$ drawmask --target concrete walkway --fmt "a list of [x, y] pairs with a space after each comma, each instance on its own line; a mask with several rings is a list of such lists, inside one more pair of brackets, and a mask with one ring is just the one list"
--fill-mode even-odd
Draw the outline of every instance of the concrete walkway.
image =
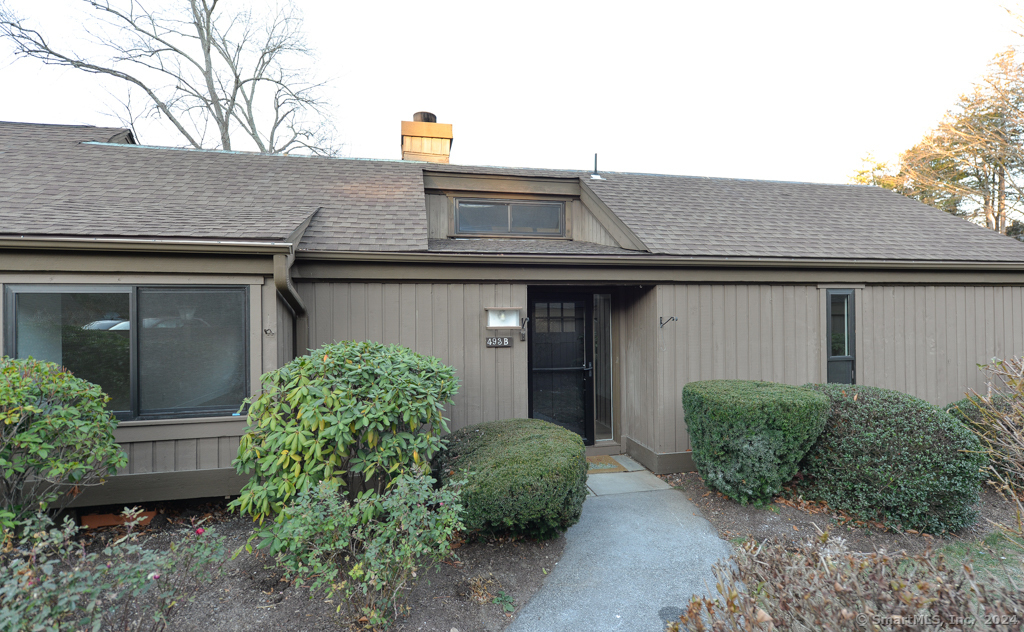
[[666, 621], [677, 618], [694, 593], [714, 592], [713, 563], [730, 555], [730, 545], [718, 537], [713, 527], [684, 496], [627, 457], [615, 457], [631, 472], [591, 474], [587, 481], [592, 495], [585, 500], [581, 521], [567, 531], [563, 556], [533, 598], [520, 610], [506, 632], [567, 632], [588, 631], [657, 632], [663, 630]]

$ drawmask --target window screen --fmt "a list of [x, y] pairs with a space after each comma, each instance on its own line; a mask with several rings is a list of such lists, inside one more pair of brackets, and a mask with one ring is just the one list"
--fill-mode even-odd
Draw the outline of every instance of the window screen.
[[181, 289], [139, 288], [138, 307], [140, 327], [138, 334], [139, 360], [139, 400], [141, 415], [157, 413], [173, 409], [189, 410], [227, 407], [236, 409], [246, 395], [245, 389], [246, 361], [245, 292], [234, 289], [204, 290]]
[[78, 377], [99, 385], [110, 398], [107, 409], [120, 412], [130, 410], [130, 333], [127, 327], [130, 311], [130, 293], [126, 292], [111, 292], [23, 293], [16, 295], [15, 310], [15, 332], [16, 358], [32, 358], [61, 365]]
[[560, 202], [510, 202], [479, 200], [456, 200], [456, 234], [496, 235], [556, 237], [564, 235], [564, 204]]

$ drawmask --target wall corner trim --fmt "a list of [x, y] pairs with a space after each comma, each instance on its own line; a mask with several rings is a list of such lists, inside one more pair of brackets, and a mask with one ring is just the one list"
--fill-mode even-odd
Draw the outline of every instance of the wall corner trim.
[[623, 435], [622, 441], [626, 454], [633, 458], [655, 474], [665, 474], [697, 471], [692, 456], [692, 451], [659, 454]]

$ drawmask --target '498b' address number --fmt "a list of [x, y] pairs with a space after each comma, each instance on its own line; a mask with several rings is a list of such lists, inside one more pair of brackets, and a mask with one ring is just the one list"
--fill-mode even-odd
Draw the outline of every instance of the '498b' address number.
[[512, 347], [512, 337], [486, 337], [486, 347], [491, 348], [497, 348]]

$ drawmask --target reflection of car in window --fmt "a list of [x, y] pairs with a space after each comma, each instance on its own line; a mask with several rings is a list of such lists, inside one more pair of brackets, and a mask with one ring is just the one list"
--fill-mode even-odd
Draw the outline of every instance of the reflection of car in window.
[[[164, 328], [207, 327], [212, 327], [209, 323], [202, 319], [198, 318], [194, 318], [186, 319], [178, 317], [169, 317], [165, 318], [143, 318], [143, 329]], [[108, 329], [117, 331], [124, 330], [130, 330], [130, 321], [122, 321]]]
[[[105, 319], [91, 322], [81, 327], [84, 330], [99, 330], [122, 329], [117, 325], [127, 325], [129, 321], [122, 319]], [[129, 327], [123, 327], [123, 329], [127, 329]]]

